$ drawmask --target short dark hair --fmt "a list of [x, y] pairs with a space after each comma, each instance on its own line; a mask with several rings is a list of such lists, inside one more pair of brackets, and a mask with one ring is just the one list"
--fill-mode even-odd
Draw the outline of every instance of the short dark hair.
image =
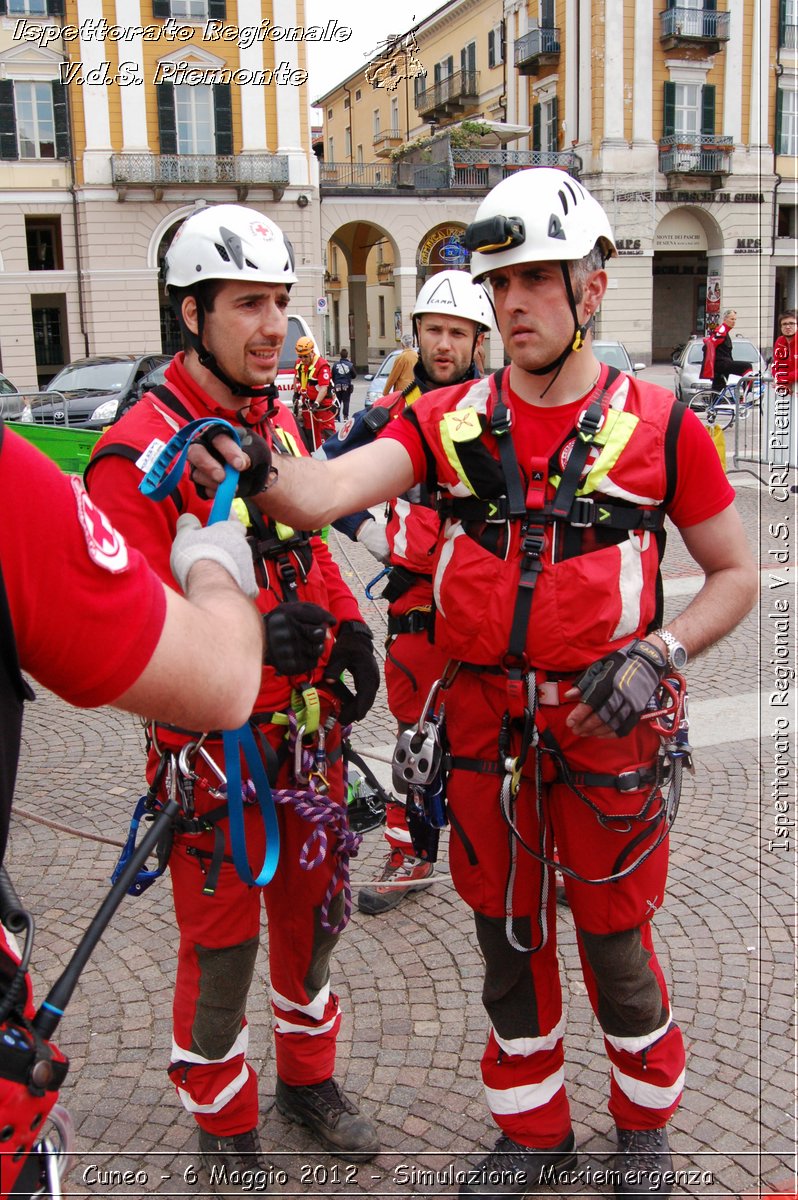
[[348, 356], [348, 348], [342, 347], [339, 352], [340, 358], [344, 358]]
[[790, 319], [798, 321], [798, 310], [794, 309], [788, 309], [781, 313], [778, 319], [780, 324], [785, 319]]

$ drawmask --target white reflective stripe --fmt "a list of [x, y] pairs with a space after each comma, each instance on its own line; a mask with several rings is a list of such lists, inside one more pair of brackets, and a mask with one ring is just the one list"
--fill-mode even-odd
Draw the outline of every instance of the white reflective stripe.
[[634, 1037], [620, 1037], [604, 1033], [605, 1039], [612, 1047], [620, 1052], [626, 1052], [632, 1054], [637, 1054], [648, 1048], [666, 1034], [673, 1020], [670, 1010], [664, 1024], [651, 1033]]
[[634, 493], [623, 488], [614, 483], [609, 474], [601, 480], [600, 491], [603, 496], [609, 496], [649, 506], [654, 506], [661, 503], [661, 498], [650, 497]]
[[564, 1085], [564, 1067], [538, 1083], [504, 1089], [495, 1089], [484, 1087], [490, 1112], [497, 1116], [515, 1115], [539, 1108], [548, 1103]]
[[639, 630], [644, 579], [643, 575], [642, 556], [649, 546], [651, 534], [647, 530], [643, 535], [642, 541], [638, 541], [638, 535], [630, 533], [625, 542], [618, 546], [620, 557], [618, 585], [621, 607], [619, 621], [611, 637], [613, 641], [633, 633]]
[[197, 1064], [218, 1063], [225, 1062], [240, 1054], [246, 1055], [248, 1048], [248, 1026], [244, 1025], [240, 1031], [229, 1051], [221, 1059], [211, 1059], [180, 1047], [173, 1038], [171, 1058], [172, 1062], [184, 1062]]
[[652, 1109], [666, 1109], [673, 1105], [679, 1098], [683, 1090], [685, 1075], [684, 1069], [672, 1086], [659, 1086], [636, 1079], [620, 1071], [616, 1065], [612, 1065], [612, 1074], [619, 1087], [624, 1094], [633, 1104]]
[[311, 1037], [319, 1036], [328, 1032], [333, 1028], [340, 1014], [341, 1010], [337, 1009], [332, 1019], [322, 1025], [307, 1026], [293, 1023], [276, 1015], [274, 1026], [276, 1033], [285, 1035], [302, 1034]]
[[479, 413], [485, 416], [490, 393], [490, 376], [485, 376], [471, 386], [457, 403], [456, 408], [472, 407]]
[[197, 1104], [185, 1089], [177, 1087], [178, 1095], [185, 1109], [192, 1113], [216, 1113], [226, 1106], [237, 1094], [247, 1081], [249, 1073], [245, 1063], [238, 1076], [218, 1094], [213, 1102], [206, 1104]]
[[301, 1004], [279, 994], [272, 987], [271, 992], [271, 999], [275, 1006], [287, 1012], [294, 1010], [301, 1012], [315, 1020], [320, 1020], [323, 1015], [330, 996], [330, 986], [329, 981], [308, 1004]]
[[507, 1054], [527, 1057], [539, 1052], [553, 1050], [562, 1039], [566, 1025], [565, 1016], [563, 1015], [557, 1025], [546, 1035], [530, 1038], [503, 1039], [494, 1028], [492, 1029], [497, 1045]]
[[408, 545], [407, 540], [407, 522], [411, 509], [410, 504], [402, 498], [397, 498], [393, 503], [394, 513], [398, 519], [398, 528], [394, 536], [394, 543], [391, 551], [399, 557], [406, 558]]
[[442, 617], [446, 620], [446, 611], [441, 599], [440, 588], [452, 558], [454, 550], [455, 540], [458, 536], [464, 535], [464, 530], [460, 524], [447, 521], [444, 527], [444, 538], [433, 578], [433, 593], [436, 606]]
[[412, 839], [408, 830], [399, 828], [390, 828], [386, 827], [384, 834], [385, 838], [390, 842], [402, 842], [412, 847]]
[[629, 393], [629, 387], [630, 381], [628, 376], [622, 375], [616, 389], [612, 394], [609, 407], [620, 411], [624, 410]]

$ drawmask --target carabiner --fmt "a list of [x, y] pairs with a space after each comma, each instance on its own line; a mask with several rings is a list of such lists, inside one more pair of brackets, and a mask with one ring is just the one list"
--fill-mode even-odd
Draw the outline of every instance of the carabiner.
[[304, 784], [308, 782], [308, 777], [304, 774], [302, 761], [303, 757], [303, 740], [305, 732], [305, 724], [297, 726], [294, 749], [294, 776], [295, 782]]
[[391, 567], [386, 565], [365, 587], [365, 595], [368, 600], [375, 602], [380, 598], [375, 596], [374, 597], [372, 590], [379, 582], [383, 577], [390, 573]]

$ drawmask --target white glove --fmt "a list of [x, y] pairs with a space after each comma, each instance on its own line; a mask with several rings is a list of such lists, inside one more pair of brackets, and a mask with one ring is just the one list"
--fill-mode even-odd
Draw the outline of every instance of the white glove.
[[390, 549], [386, 533], [386, 526], [373, 519], [366, 519], [358, 530], [356, 536], [357, 542], [365, 546], [374, 557], [386, 565], [390, 561]]
[[259, 589], [255, 579], [253, 560], [244, 525], [234, 516], [204, 528], [195, 515], [186, 513], [180, 516], [177, 522], [177, 530], [171, 553], [170, 564], [174, 577], [185, 594], [188, 576], [193, 565], [199, 561], [207, 560], [216, 562], [227, 572], [246, 595], [252, 598], [257, 596]]

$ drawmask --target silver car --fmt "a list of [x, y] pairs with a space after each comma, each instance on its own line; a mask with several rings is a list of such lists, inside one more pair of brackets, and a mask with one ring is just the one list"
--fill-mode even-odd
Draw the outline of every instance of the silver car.
[[395, 350], [390, 353], [382, 360], [376, 373], [363, 376], [368, 384], [364, 407], [369, 409], [384, 393], [384, 389], [393, 366], [401, 351]]
[[[694, 335], [685, 345], [674, 365], [675, 376], [674, 389], [677, 398], [688, 405], [696, 393], [711, 388], [711, 381], [698, 379], [703, 359], [703, 338]], [[735, 360], [751, 363], [755, 372], [765, 373], [766, 367], [762, 355], [750, 340], [741, 336], [733, 336], [733, 355]], [[730, 375], [729, 382], [733, 384], [739, 377]]]

